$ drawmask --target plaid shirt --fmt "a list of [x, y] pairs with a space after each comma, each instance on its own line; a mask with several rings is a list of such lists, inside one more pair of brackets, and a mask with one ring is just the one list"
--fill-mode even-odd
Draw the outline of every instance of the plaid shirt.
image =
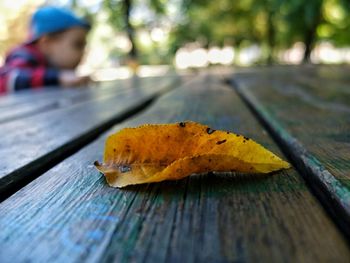
[[26, 89], [35, 89], [43, 87], [43, 86], [58, 85], [59, 79], [58, 81], [59, 70], [49, 67], [46, 59], [42, 53], [32, 44], [24, 44], [14, 49], [7, 55], [4, 66], [0, 70], [0, 95], [14, 91]]

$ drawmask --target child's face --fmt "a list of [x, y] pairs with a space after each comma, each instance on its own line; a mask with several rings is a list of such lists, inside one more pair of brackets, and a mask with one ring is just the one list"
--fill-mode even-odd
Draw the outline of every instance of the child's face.
[[53, 37], [46, 42], [47, 46], [46, 53], [51, 64], [55, 67], [62, 69], [74, 69], [80, 62], [84, 53], [86, 42], [87, 30], [79, 27], [75, 27], [67, 30], [63, 32], [57, 36]]

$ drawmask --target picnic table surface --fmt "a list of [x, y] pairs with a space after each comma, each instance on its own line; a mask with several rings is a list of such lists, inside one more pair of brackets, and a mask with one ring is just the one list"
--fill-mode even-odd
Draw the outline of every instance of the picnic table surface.
[[[208, 69], [183, 76], [172, 72], [163, 76], [103, 82], [94, 87], [82, 89], [64, 89], [50, 88], [32, 92], [28, 91], [0, 97], [0, 225], [0, 262], [229, 262], [350, 262], [350, 83], [349, 66], [304, 65], [245, 68]], [[171, 123], [189, 120], [199, 122], [214, 128], [237, 133], [253, 139], [292, 164], [293, 168], [263, 176], [228, 172], [197, 174], [181, 180], [131, 186], [121, 189], [109, 187], [104, 178], [93, 166], [94, 161], [102, 160], [106, 136], [127, 127], [132, 127], [147, 123]]]

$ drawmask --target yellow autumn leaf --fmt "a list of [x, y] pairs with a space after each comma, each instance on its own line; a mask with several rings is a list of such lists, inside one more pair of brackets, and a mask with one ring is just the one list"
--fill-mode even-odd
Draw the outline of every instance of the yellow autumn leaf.
[[207, 126], [193, 122], [180, 122], [182, 123], [146, 125], [134, 128], [126, 128], [108, 137], [105, 147], [103, 164], [95, 163], [96, 168], [104, 174], [109, 185], [115, 187], [123, 187], [130, 185], [180, 179], [195, 173], [214, 171], [220, 172], [231, 171], [246, 173], [267, 173], [291, 167], [289, 164], [254, 141], [241, 135], [212, 129]]

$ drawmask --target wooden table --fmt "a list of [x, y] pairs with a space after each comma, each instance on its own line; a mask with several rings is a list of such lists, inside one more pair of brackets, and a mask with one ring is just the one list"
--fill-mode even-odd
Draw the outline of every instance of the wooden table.
[[[350, 262], [349, 236], [350, 172], [350, 79], [347, 68], [318, 66], [278, 67], [202, 72], [185, 77], [172, 75], [105, 83], [96, 88], [73, 90], [48, 90], [22, 93], [0, 98], [0, 130], [2, 137], [0, 144], [0, 262]], [[218, 129], [224, 129], [250, 137], [291, 162], [295, 168], [262, 177], [235, 173], [215, 173], [195, 175], [181, 180], [133, 186], [123, 189], [109, 188], [102, 176], [92, 165], [95, 160], [102, 160], [105, 138], [111, 133], [126, 127], [149, 123], [168, 123], [186, 120], [197, 121]]]

